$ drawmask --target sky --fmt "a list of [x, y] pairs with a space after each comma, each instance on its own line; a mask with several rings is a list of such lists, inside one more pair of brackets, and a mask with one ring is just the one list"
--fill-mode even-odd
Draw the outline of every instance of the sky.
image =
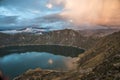
[[[63, 6], [62, 6], [63, 4], [54, 5], [53, 7], [53, 4], [55, 4], [50, 2], [52, 1], [46, 0], [1, 0], [0, 5], [0, 27], [2, 28], [7, 27], [5, 28], [17, 27], [15, 28], [20, 27], [24, 27], [33, 25], [37, 25], [41, 27], [53, 27], [51, 26], [56, 27], [53, 25], [58, 24], [59, 24], [63, 23], [64, 25], [64, 20], [61, 20], [57, 14], [58, 14], [63, 10]], [[59, 28], [62, 26], [57, 27]]]
[[5, 28], [18, 28], [32, 26], [36, 26], [40, 27], [56, 29], [73, 28], [79, 29], [82, 28], [91, 28], [88, 26], [95, 26], [99, 24], [103, 25], [107, 25], [118, 26], [119, 28], [120, 22], [120, 0], [0, 0], [0, 29]]

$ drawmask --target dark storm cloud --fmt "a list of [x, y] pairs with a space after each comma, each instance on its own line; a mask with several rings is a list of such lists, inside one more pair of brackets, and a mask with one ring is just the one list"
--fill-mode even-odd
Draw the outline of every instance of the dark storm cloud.
[[[6, 7], [9, 8], [14, 8], [12, 7], [19, 9], [19, 10], [23, 9], [21, 10], [31, 9], [34, 10], [32, 9], [36, 10], [39, 10], [44, 11], [49, 10], [46, 6], [48, 2], [49, 4], [49, 0], [2, 0], [1, 5]], [[55, 9], [56, 9], [56, 7], [52, 8]], [[57, 9], [58, 9], [58, 8], [57, 7]]]
[[[56, 13], [58, 12], [58, 14], [61, 10], [63, 8], [59, 5], [60, 6], [55, 5], [53, 8], [52, 4], [50, 4], [49, 0], [3, 0], [0, 2], [1, 4], [0, 3], [0, 8], [1, 12], [0, 10], [0, 15], [7, 15], [11, 16], [16, 15], [23, 18], [23, 17], [25, 18], [29, 18], [33, 17], [31, 18], [36, 17], [43, 16]], [[49, 7], [51, 6], [52, 8]]]
[[2, 0], [0, 0], [1, 3]]
[[[36, 6], [32, 6], [32, 7], [36, 7], [37, 5], [36, 4], [42, 3], [43, 5], [45, 2], [45, 0], [40, 1], [42, 0], [24, 0], [26, 1], [22, 0], [2, 0], [1, 4], [2, 2], [2, 5], [6, 6], [10, 6], [22, 7], [27, 6], [25, 7], [29, 6], [30, 8], [31, 5], [35, 5]], [[22, 5], [23, 6], [21, 6], [21, 5]]]
[[[51, 4], [49, 0], [1, 0], [0, 3], [0, 15], [3, 15], [1, 16], [0, 17], [0, 27], [4, 25], [7, 26], [11, 25], [11, 24], [15, 26], [16, 25], [17, 27], [17, 25], [21, 26], [34, 25], [32, 24], [40, 25], [41, 23], [45, 23], [46, 21], [43, 16], [58, 14], [60, 11], [61, 13], [62, 7], [63, 6], [57, 5], [59, 6], [55, 5], [53, 7], [52, 2]], [[48, 23], [52, 21], [49, 19], [51, 21], [46, 20], [48, 21]], [[40, 18], [40, 20], [36, 19], [39, 18]]]
[[16, 23], [17, 19], [17, 16], [8, 16], [0, 15], [0, 24], [11, 24]]

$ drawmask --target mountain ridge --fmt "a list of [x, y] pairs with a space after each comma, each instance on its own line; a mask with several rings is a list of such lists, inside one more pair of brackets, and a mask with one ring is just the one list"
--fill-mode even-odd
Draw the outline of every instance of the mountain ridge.
[[[98, 39], [99, 38], [93, 37], [86, 37], [80, 34], [82, 33], [79, 32], [74, 30], [66, 29], [64, 30], [52, 31], [44, 33], [43, 35], [37, 34], [22, 33], [14, 34], [6, 34], [0, 33], [1, 37], [0, 35], [0, 47], [4, 46], [25, 45], [32, 45], [30, 44], [35, 45], [58, 45], [73, 46], [87, 49], [93, 45]], [[87, 46], [84, 45], [88, 44], [87, 45]]]

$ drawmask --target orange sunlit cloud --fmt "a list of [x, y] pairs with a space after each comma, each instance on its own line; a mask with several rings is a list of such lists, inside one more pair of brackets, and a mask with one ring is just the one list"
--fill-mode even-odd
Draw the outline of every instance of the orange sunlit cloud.
[[63, 3], [64, 1], [64, 10], [60, 15], [65, 17], [71, 20], [71, 19], [74, 20], [75, 23], [80, 23], [78, 24], [85, 23], [101, 24], [119, 25], [120, 25], [120, 0], [58, 0], [58, 1]]

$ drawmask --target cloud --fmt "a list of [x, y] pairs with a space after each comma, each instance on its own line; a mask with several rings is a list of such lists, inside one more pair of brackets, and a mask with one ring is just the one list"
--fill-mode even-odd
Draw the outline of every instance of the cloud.
[[[60, 5], [54, 5], [49, 2], [49, 0], [2, 0], [0, 3], [0, 15], [7, 16], [3, 18], [1, 18], [0, 27], [4, 25], [3, 24], [7, 26], [10, 26], [10, 24], [13, 24], [17, 26], [19, 25], [20, 26], [24, 26], [35, 25], [33, 24], [39, 25], [43, 23], [45, 27], [51, 20], [50, 21], [43, 19], [45, 15], [46, 16], [55, 14], [59, 14], [61, 12], [62, 8]], [[17, 16], [16, 19], [10, 21], [11, 16], [13, 19], [13, 16]], [[39, 22], [37, 21], [36, 23], [36, 19], [38, 18], [42, 18], [40, 19], [41, 21]], [[45, 24], [46, 22], [46, 25]]]
[[54, 6], [48, 2], [50, 1], [48, 0], [4, 0], [1, 2], [0, 9], [0, 15], [7, 15], [11, 16], [12, 15], [16, 15], [23, 18], [32, 18], [36, 17], [43, 16], [56, 13], [56, 12], [60, 12], [62, 9], [61, 7], [57, 5], [55, 6], [54, 4]]
[[[3, 0], [1, 4], [4, 6], [8, 7], [12, 7], [23, 8], [33, 8], [31, 9], [35, 8], [38, 8], [39, 6], [43, 6], [45, 4], [46, 0], [24, 0], [26, 1], [22, 0]], [[40, 4], [42, 5], [39, 5]], [[41, 8], [42, 7], [40, 7], [40, 8]]]
[[61, 14], [61, 16], [63, 16], [69, 19], [73, 19], [75, 23], [81, 24], [83, 23], [98, 24], [115, 24], [120, 25], [119, 20], [120, 22], [120, 0], [62, 0], [64, 3], [64, 10]]
[[8, 16], [0, 15], [0, 24], [12, 24], [16, 23], [17, 19], [17, 16]]
[[[49, 0], [3, 0], [1, 4], [3, 6], [7, 7], [8, 8], [15, 7], [16, 9], [23, 10], [29, 9], [34, 10], [39, 10], [43, 12], [45, 11], [49, 11], [49, 8], [45, 6], [48, 4], [49, 4]], [[55, 5], [56, 8], [51, 9], [54, 10], [56, 10], [57, 7], [57, 9], [60, 7], [58, 6], [59, 7], [56, 6]]]

